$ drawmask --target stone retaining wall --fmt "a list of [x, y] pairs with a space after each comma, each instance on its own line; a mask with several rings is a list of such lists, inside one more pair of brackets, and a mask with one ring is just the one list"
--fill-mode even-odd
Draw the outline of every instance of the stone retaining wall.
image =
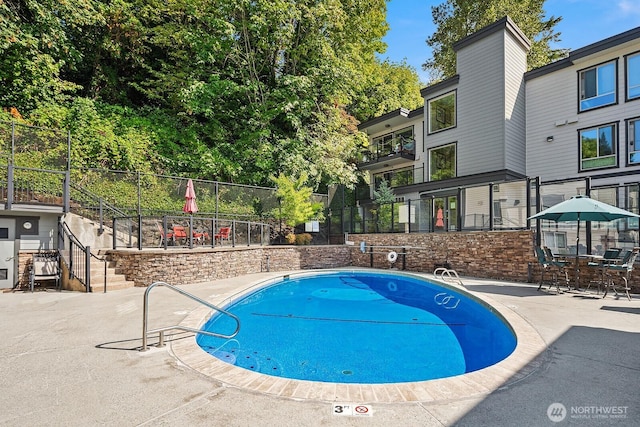
[[[130, 250], [113, 250], [107, 252], [107, 257], [116, 267], [116, 272], [123, 274], [138, 286], [146, 286], [158, 280], [178, 285], [209, 281], [265, 271], [286, 271], [355, 266], [360, 267], [390, 268], [391, 264], [386, 258], [391, 249], [399, 254], [394, 267], [419, 272], [432, 272], [436, 266], [447, 264], [462, 276], [537, 283], [540, 279], [540, 269], [533, 251], [534, 236], [532, 231], [484, 231], [476, 232], [372, 234], [350, 235], [349, 239], [354, 245], [292, 246], [271, 246], [204, 249], [177, 249], [144, 251]], [[583, 287], [590, 281], [598, 279], [598, 270], [587, 267], [585, 259], [580, 261], [580, 281]], [[636, 289], [640, 272], [635, 269], [630, 283]], [[360, 252], [360, 242], [365, 242], [367, 253]], [[375, 251], [372, 256], [368, 251], [372, 245]], [[402, 257], [403, 247], [407, 257]], [[569, 276], [573, 282], [573, 270]]]

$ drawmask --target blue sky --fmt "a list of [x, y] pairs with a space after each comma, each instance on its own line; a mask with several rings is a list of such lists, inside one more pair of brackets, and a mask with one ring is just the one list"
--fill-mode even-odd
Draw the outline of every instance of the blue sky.
[[[561, 33], [561, 41], [556, 47], [574, 50], [633, 28], [640, 26], [640, 0], [548, 0], [543, 4], [547, 16], [560, 16], [564, 19], [555, 28]], [[383, 59], [388, 59], [393, 62], [401, 62], [404, 58], [418, 73], [424, 84], [428, 81], [428, 74], [422, 71], [421, 66], [431, 55], [431, 51], [424, 41], [435, 31], [431, 13], [431, 6], [443, 3], [446, 0], [390, 0], [387, 4], [387, 19], [390, 29], [384, 39], [388, 46], [387, 51], [379, 57]]]

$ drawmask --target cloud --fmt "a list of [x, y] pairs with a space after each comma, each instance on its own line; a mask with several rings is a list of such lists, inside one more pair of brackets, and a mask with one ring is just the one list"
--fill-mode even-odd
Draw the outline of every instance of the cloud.
[[640, 0], [622, 0], [617, 3], [619, 13], [626, 15], [640, 15]]

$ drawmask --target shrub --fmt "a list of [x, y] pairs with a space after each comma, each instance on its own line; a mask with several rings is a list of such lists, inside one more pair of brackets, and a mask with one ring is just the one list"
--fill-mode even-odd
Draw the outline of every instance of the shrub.
[[285, 236], [285, 239], [288, 244], [295, 244], [297, 240], [297, 236], [295, 234], [291, 233]]
[[295, 236], [295, 243], [298, 245], [308, 245], [310, 244], [312, 240], [312, 236], [308, 233], [303, 233]]

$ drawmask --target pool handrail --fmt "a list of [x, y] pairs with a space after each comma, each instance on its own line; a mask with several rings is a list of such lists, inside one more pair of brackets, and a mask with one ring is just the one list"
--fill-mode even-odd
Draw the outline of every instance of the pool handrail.
[[464, 284], [458, 275], [457, 271], [455, 270], [442, 267], [439, 267], [434, 270], [433, 275], [436, 278], [446, 282], [453, 281], [458, 283], [459, 285], [464, 286]]
[[[170, 330], [179, 330], [228, 339], [235, 337], [238, 333], [240, 329], [240, 319], [233, 314], [206, 301], [175, 286], [161, 281], [151, 283], [144, 292], [143, 315], [142, 347], [140, 351], [144, 351], [148, 350], [147, 340], [149, 334], [159, 332], [159, 340], [157, 347], [164, 347], [164, 332]], [[152, 330], [148, 330], [148, 297], [151, 290], [157, 286], [164, 286], [216, 311], [231, 317], [236, 321], [236, 329], [231, 335], [220, 334], [179, 325], [175, 325], [158, 328]]]

